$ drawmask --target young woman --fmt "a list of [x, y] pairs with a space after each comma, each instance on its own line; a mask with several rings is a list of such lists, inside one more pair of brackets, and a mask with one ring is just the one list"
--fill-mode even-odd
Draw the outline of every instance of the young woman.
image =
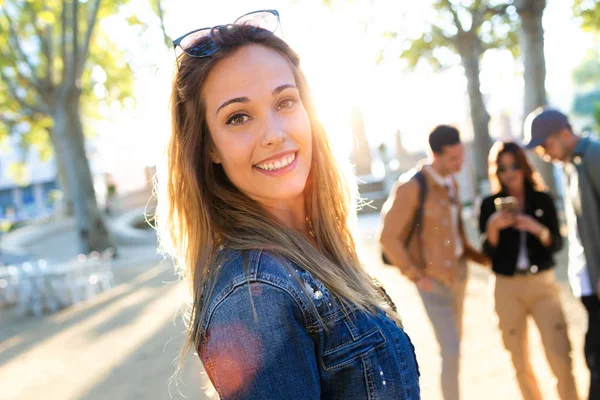
[[419, 399], [418, 370], [414, 349], [385, 293], [364, 273], [357, 256], [350, 223], [355, 216], [353, 179], [347, 179], [335, 160], [326, 135], [315, 114], [305, 79], [299, 67], [299, 58], [283, 40], [274, 35], [279, 19], [276, 11], [260, 11], [243, 16], [233, 24], [195, 31], [175, 41], [183, 51], [177, 61], [172, 93], [172, 131], [164, 175], [158, 178], [165, 185], [159, 199], [158, 223], [162, 231], [161, 242], [174, 257], [190, 285], [193, 298], [186, 351], [196, 349], [217, 392], [224, 399]]
[[[535, 173], [524, 152], [518, 144], [511, 142], [498, 143], [492, 148], [489, 158], [489, 178], [496, 193], [482, 201], [480, 217], [480, 229], [485, 238], [483, 249], [492, 260], [495, 283], [494, 291], [495, 307], [505, 347], [511, 354], [517, 380], [525, 400], [538, 400], [542, 399], [528, 356], [527, 331], [527, 317], [532, 316], [540, 332], [548, 361], [557, 379], [557, 390], [562, 400], [578, 399], [572, 370], [571, 349], [567, 333], [567, 328], [560, 301], [559, 289], [552, 269], [555, 263], [553, 255], [561, 249], [563, 242], [559, 230], [556, 210], [551, 197], [544, 191], [539, 176]], [[502, 206], [506, 204], [514, 204], [514, 209]]]

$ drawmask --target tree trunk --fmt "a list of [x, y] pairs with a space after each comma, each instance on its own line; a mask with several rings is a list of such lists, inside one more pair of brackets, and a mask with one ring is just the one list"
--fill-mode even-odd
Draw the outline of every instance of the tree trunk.
[[[544, 50], [544, 32], [542, 22], [542, 17], [546, 4], [546, 0], [521, 0], [516, 3], [518, 12], [521, 20], [522, 28], [520, 40], [523, 52], [524, 74], [524, 118], [538, 107], [547, 105], [547, 99], [545, 85], [546, 72]], [[532, 158], [536, 167], [547, 185], [549, 190], [553, 195], [557, 194], [556, 186], [553, 173], [553, 164], [545, 162], [534, 154]]]
[[480, 75], [479, 57], [473, 52], [468, 54], [462, 54], [461, 57], [467, 80], [468, 91], [470, 107], [470, 114], [472, 123], [474, 138], [474, 165], [477, 193], [479, 193], [482, 182], [488, 180], [488, 157], [492, 142], [489, 133], [489, 125], [490, 117], [486, 109], [484, 100], [480, 87]]
[[80, 119], [79, 104], [80, 90], [74, 87], [65, 87], [57, 100], [54, 116], [54, 134], [56, 142], [57, 156], [63, 159], [66, 170], [67, 184], [71, 191], [79, 243], [79, 253], [87, 254], [93, 251], [102, 251], [110, 247], [114, 247], [113, 243], [97, 205], [92, 176], [86, 154], [82, 124]]
[[66, 164], [62, 154], [58, 153], [59, 144], [54, 131], [50, 132], [50, 136], [51, 142], [54, 150], [54, 158], [56, 163], [57, 173], [58, 182], [63, 194], [62, 202], [65, 208], [65, 214], [69, 216], [73, 216], [73, 199], [71, 193], [71, 189], [69, 185], [69, 182]]

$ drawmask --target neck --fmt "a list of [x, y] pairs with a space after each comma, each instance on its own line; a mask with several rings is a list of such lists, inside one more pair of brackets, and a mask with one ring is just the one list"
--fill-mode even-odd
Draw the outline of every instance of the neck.
[[431, 168], [439, 175], [444, 178], [450, 174], [435, 160], [431, 163]]
[[582, 138], [576, 135], [572, 135], [571, 140], [568, 145], [568, 153], [567, 160], [564, 161], [572, 162], [573, 154], [578, 143]]
[[273, 215], [277, 220], [288, 228], [297, 232], [309, 235], [309, 227], [307, 221], [307, 217], [305, 205], [305, 200], [303, 195], [301, 195], [296, 198], [288, 201], [269, 204], [263, 204], [263, 207]]
[[525, 184], [522, 184], [517, 187], [511, 188], [507, 188], [507, 191], [510, 196], [518, 197], [516, 198], [520, 199], [524, 199], [525, 195]]

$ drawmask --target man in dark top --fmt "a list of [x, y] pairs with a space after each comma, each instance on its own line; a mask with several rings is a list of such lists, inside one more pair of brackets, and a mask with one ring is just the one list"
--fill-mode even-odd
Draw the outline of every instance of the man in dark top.
[[587, 137], [583, 138], [574, 134], [567, 117], [559, 111], [551, 108], [537, 109], [527, 117], [525, 124], [526, 147], [532, 149], [548, 160], [563, 162], [567, 180], [565, 200], [569, 230], [569, 278], [574, 294], [579, 297], [587, 310], [589, 323], [585, 343], [586, 362], [590, 371], [590, 381], [589, 400], [600, 399], [600, 142]]

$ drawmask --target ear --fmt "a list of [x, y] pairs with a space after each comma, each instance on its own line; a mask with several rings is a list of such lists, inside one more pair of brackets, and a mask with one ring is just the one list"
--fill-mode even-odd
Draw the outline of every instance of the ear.
[[210, 155], [211, 161], [216, 164], [220, 164], [222, 163], [221, 158], [218, 153], [214, 146], [211, 146]]

